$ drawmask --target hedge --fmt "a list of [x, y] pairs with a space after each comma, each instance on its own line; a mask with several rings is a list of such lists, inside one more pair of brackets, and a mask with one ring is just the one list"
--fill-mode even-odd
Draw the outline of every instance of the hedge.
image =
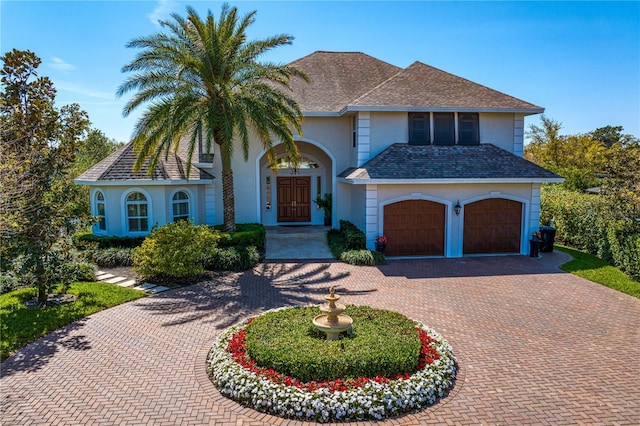
[[556, 230], [556, 237], [559, 241], [590, 253], [612, 264], [635, 279], [640, 277], [640, 223], [634, 218], [616, 218], [616, 212], [611, 210], [609, 201], [603, 196], [580, 193], [568, 190], [559, 185], [551, 185], [542, 187], [541, 198], [541, 223], [545, 224], [552, 223]]

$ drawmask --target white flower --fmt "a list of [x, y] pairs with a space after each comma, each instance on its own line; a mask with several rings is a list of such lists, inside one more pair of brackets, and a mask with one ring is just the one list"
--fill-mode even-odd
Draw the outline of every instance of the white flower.
[[313, 392], [272, 382], [255, 374], [236, 363], [226, 349], [228, 339], [236, 332], [246, 327], [246, 320], [223, 331], [214, 343], [209, 355], [207, 364], [210, 377], [220, 393], [256, 410], [284, 417], [307, 417], [326, 422], [334, 420], [350, 420], [381, 419], [407, 411], [432, 405], [437, 399], [436, 395], [443, 397], [451, 386], [456, 375], [456, 360], [451, 347], [438, 333], [419, 322], [415, 325], [425, 330], [434, 341], [434, 347], [441, 357], [421, 371], [416, 372], [407, 380], [399, 379], [384, 383], [368, 382], [362, 387], [340, 392], [331, 392], [326, 388], [321, 388]]

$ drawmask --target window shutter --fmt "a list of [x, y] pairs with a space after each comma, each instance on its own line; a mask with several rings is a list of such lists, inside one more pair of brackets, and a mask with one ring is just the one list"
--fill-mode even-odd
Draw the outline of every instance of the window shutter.
[[434, 121], [434, 145], [454, 145], [455, 141], [454, 118], [454, 113], [433, 113]]

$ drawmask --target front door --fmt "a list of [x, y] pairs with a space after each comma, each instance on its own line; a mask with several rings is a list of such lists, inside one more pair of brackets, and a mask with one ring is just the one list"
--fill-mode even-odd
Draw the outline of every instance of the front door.
[[311, 201], [310, 196], [311, 192], [310, 187], [311, 177], [277, 177], [277, 202], [278, 222], [311, 222]]

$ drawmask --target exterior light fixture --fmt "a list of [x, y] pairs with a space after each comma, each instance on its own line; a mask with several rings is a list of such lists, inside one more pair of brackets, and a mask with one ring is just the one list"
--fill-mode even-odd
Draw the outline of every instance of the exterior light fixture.
[[454, 207], [454, 211], [457, 217], [458, 216], [460, 215], [461, 208], [462, 208], [460, 204], [459, 199]]

